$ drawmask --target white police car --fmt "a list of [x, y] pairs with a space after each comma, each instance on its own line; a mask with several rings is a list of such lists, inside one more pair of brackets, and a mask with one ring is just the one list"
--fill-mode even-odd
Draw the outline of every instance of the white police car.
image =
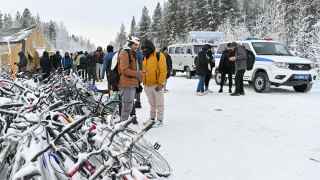
[[[270, 85], [279, 86], [292, 86], [296, 92], [307, 92], [311, 90], [314, 81], [316, 80], [317, 76], [315, 65], [311, 60], [306, 59], [294, 56], [290, 53], [286, 46], [278, 42], [270, 40], [247, 40], [243, 41], [238, 41], [237, 43], [241, 44], [247, 49], [253, 51], [256, 56], [256, 62], [252, 70], [245, 73], [244, 79], [250, 83], [248, 84], [252, 84], [256, 92], [266, 92], [270, 89]], [[226, 49], [227, 43], [221, 43], [218, 48], [215, 56], [216, 64], [215, 79], [218, 85], [221, 81], [220, 75], [217, 69], [223, 51]]]

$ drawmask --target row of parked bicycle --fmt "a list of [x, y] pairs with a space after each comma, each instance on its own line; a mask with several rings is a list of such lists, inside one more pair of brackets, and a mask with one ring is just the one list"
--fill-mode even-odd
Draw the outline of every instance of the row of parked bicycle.
[[131, 125], [133, 118], [121, 123], [119, 116], [119, 94], [106, 95], [105, 92], [92, 92], [88, 87], [76, 74], [58, 70], [42, 81], [39, 75], [28, 76], [21, 74], [13, 81], [8, 74], [2, 73], [0, 77], [0, 179], [15, 180], [66, 180], [71, 179], [82, 180], [93, 179], [114, 180], [129, 180], [166, 179], [171, 175], [172, 170], [166, 159], [158, 152], [159, 144], [153, 145], [143, 137], [155, 124], [151, 121], [140, 130], [134, 130]]

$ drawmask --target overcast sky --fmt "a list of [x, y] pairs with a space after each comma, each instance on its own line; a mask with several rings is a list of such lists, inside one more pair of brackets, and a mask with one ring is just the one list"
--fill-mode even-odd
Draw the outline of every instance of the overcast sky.
[[136, 16], [137, 24], [140, 19], [143, 6], [147, 6], [149, 10], [149, 15], [152, 16], [152, 12], [156, 6], [157, 2], [163, 4], [164, 0], [1, 0], [0, 5], [0, 11], [14, 15], [18, 9], [21, 13], [25, 7], [29, 8], [33, 14], [39, 13], [41, 19], [46, 21], [53, 20], [64, 23], [70, 32], [90, 38], [95, 44], [104, 46], [109, 42], [115, 38], [117, 32], [119, 31], [121, 22], [125, 24], [127, 28], [127, 33], [129, 30], [132, 16]]

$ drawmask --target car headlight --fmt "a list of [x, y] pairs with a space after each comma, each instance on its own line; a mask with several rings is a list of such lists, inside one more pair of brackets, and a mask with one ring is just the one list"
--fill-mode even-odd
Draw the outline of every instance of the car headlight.
[[274, 62], [274, 65], [279, 68], [286, 69], [290, 68], [289, 67], [289, 63], [283, 62]]

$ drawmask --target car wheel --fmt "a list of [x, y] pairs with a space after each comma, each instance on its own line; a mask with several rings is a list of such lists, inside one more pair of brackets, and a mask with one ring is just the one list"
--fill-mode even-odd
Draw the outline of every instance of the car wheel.
[[192, 77], [192, 72], [190, 68], [188, 67], [186, 67], [185, 70], [186, 74], [186, 78], [189, 79], [193, 78]]
[[172, 70], [172, 71], [171, 75], [174, 76], [176, 76], [176, 70]]
[[260, 93], [264, 92], [268, 92], [270, 89], [270, 83], [267, 73], [263, 72], [258, 72], [255, 77], [254, 80], [253, 84], [255, 91]]

